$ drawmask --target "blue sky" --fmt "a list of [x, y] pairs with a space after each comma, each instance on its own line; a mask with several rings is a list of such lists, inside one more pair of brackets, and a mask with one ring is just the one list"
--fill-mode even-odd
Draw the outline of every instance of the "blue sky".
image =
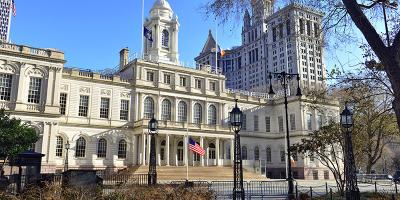
[[[67, 61], [66, 66], [93, 69], [113, 68], [119, 64], [119, 52], [123, 47], [128, 47], [132, 53], [141, 51], [141, 0], [54, 0], [15, 0], [17, 8], [17, 16], [12, 19], [11, 34], [12, 42], [40, 48], [54, 48], [64, 51]], [[209, 28], [215, 33], [216, 26], [214, 20], [206, 18], [200, 7], [207, 0], [168, 0], [178, 17], [180, 24], [179, 43], [180, 59], [185, 62], [192, 62], [201, 50], [207, 37]], [[227, 25], [218, 27], [218, 41], [223, 48], [240, 45], [241, 20], [232, 22], [240, 25], [233, 26]], [[353, 59], [355, 55], [359, 56], [359, 52], [350, 45], [340, 51], [327, 52], [327, 66], [335, 65], [335, 54], [339, 55], [344, 64], [349, 59]], [[145, 0], [145, 16], [147, 16], [154, 0]]]

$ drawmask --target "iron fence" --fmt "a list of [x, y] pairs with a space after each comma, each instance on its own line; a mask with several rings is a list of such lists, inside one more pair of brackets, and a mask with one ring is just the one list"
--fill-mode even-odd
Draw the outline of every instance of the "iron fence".
[[[246, 199], [285, 199], [287, 196], [288, 184], [286, 180], [269, 180], [265, 181], [245, 181], [244, 184]], [[102, 186], [103, 194], [108, 194], [130, 186], [147, 186], [148, 182], [148, 174], [128, 174], [124, 175], [118, 174], [111, 174], [101, 173], [97, 175], [102, 179]], [[233, 187], [233, 181], [190, 181], [191, 184], [185, 181], [169, 181], [158, 184], [173, 186], [171, 187], [183, 186], [199, 188], [203, 188], [214, 192], [217, 199], [232, 199]], [[327, 183], [319, 185], [310, 186], [306, 183], [300, 184], [296, 183], [296, 191], [295, 189], [297, 199], [307, 198], [308, 199], [320, 198], [329, 199], [340, 199], [343, 197], [338, 197], [339, 190], [336, 185]], [[375, 193], [391, 195], [395, 198], [394, 196], [399, 194], [398, 184], [393, 182], [387, 183], [373, 182], [375, 183], [359, 183], [358, 186], [361, 193]], [[6, 189], [7, 193], [16, 194], [20, 188], [22, 191], [27, 185], [28, 178], [25, 176], [12, 175], [10, 176], [6, 176], [10, 184]], [[40, 181], [36, 182], [38, 185], [50, 182], [53, 184], [57, 184], [61, 185], [63, 177], [61, 174], [54, 174], [52, 175], [42, 175]], [[18, 184], [19, 179], [21, 179], [21, 184]]]

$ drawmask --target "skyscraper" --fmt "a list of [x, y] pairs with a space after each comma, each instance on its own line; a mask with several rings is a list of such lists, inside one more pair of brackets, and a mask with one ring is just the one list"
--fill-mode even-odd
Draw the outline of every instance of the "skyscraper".
[[[268, 92], [269, 79], [267, 75], [271, 72], [279, 72], [296, 73], [300, 74], [301, 87], [312, 90], [325, 87], [326, 69], [323, 60], [323, 37], [321, 33], [321, 23], [323, 14], [320, 12], [296, 3], [292, 3], [274, 13], [273, 8], [274, 1], [264, 0], [257, 0], [252, 3], [252, 12], [246, 11], [243, 18], [242, 41], [241, 46], [232, 48], [226, 51], [223, 57], [218, 58], [218, 65], [216, 68], [214, 62], [206, 63], [201, 59], [213, 56], [203, 49], [199, 56], [195, 60], [198, 65], [211, 65], [210, 68], [215, 68], [226, 76], [226, 87], [230, 89], [251, 91], [256, 92]], [[296, 89], [297, 85], [291, 85], [291, 88]]]
[[11, 0], [0, 0], [0, 40], [3, 42], [9, 42], [10, 29], [12, 12], [13, 1]]

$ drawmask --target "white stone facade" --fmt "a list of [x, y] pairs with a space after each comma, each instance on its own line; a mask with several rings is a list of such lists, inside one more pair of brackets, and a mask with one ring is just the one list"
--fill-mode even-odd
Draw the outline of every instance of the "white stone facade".
[[[233, 133], [229, 126], [228, 116], [234, 105], [234, 100], [238, 98], [240, 110], [243, 110], [246, 118], [241, 132], [242, 140], [244, 167], [262, 173], [274, 178], [282, 178], [285, 173], [285, 143], [284, 106], [282, 97], [270, 98], [265, 93], [235, 92], [225, 89], [225, 76], [211, 71], [187, 68], [175, 64], [174, 59], [163, 62], [146, 59], [128, 60], [128, 49], [123, 49], [120, 53], [120, 71], [113, 75], [105, 75], [76, 69], [64, 68], [64, 53], [53, 49], [40, 49], [19, 45], [3, 43], [0, 47], [0, 108], [4, 108], [14, 116], [32, 124], [41, 139], [31, 149], [44, 154], [42, 171], [48, 173], [64, 170], [64, 161], [68, 158], [70, 168], [103, 169], [120, 169], [132, 166], [149, 164], [150, 142], [147, 127], [149, 119], [154, 115], [159, 121], [159, 129], [156, 144], [157, 164], [163, 166], [178, 166], [182, 165], [201, 166], [230, 166], [233, 162]], [[315, 104], [304, 97], [289, 97], [290, 134], [292, 143], [298, 141], [330, 120], [334, 120], [338, 117], [339, 109], [335, 101]], [[296, 178], [312, 179], [316, 175], [322, 178], [327, 169], [320, 165], [317, 160], [311, 161], [307, 155], [298, 155], [293, 171]], [[204, 157], [197, 156], [188, 150], [188, 137], [197, 141], [207, 152]], [[159, 9], [168, 13], [172, 12], [166, 1], [157, 0], [152, 10]], [[68, 154], [65, 148], [67, 141], [71, 144]], [[165, 58], [165, 53], [152, 52]], [[163, 41], [155, 40], [158, 44]]]

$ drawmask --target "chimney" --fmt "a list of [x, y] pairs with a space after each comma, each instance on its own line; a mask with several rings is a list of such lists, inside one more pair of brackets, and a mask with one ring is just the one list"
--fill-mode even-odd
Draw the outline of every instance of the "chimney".
[[127, 48], [125, 48], [121, 50], [120, 53], [120, 63], [119, 68], [120, 70], [124, 68], [126, 64], [127, 65], [129, 61], [129, 49]]

